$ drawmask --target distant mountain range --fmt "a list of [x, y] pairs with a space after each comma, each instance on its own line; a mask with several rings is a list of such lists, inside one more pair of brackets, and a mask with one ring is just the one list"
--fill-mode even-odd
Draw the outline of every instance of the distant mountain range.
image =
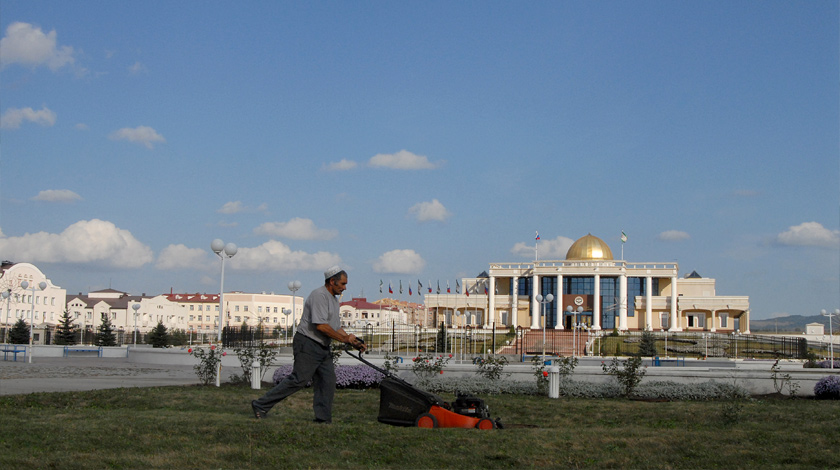
[[[805, 333], [807, 324], [816, 323], [820, 323], [825, 326], [824, 330], [825, 334], [829, 334], [829, 318], [821, 315], [805, 316], [797, 315], [761, 320], [750, 320], [750, 329], [751, 333], [760, 332], [799, 333]], [[840, 333], [840, 317], [835, 316], [832, 321], [832, 326], [835, 334]]]

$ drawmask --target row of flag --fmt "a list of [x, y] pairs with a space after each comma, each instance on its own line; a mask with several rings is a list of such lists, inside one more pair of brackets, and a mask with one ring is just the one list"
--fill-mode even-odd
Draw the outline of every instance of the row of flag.
[[[418, 278], [417, 285], [417, 295], [422, 295], [424, 287], [420, 280]], [[461, 294], [461, 284], [456, 280], [455, 283], [455, 294]], [[415, 295], [410, 281], [407, 288], [409, 296]], [[429, 294], [433, 293], [432, 281], [428, 281], [427, 289]], [[387, 292], [390, 294], [394, 294], [394, 290], [390, 281], [389, 282]], [[449, 281], [447, 279], [446, 284], [445, 292], [449, 294], [451, 290]], [[439, 294], [442, 292], [439, 279], [437, 282], [436, 293]], [[380, 293], [384, 293], [384, 281], [380, 279]], [[403, 284], [401, 279], [399, 282], [399, 294], [403, 294]], [[465, 282], [464, 292], [468, 297], [470, 294], [470, 290]], [[482, 283], [483, 285], [485, 296], [488, 292], [487, 283]], [[480, 282], [476, 282], [473, 286], [473, 293], [475, 293], [475, 288]]]
[[[626, 243], [628, 238], [624, 231], [621, 231], [621, 234], [620, 239], [622, 243]], [[538, 231], [536, 231], [535, 240], [538, 241], [541, 239], [541, 238]]]

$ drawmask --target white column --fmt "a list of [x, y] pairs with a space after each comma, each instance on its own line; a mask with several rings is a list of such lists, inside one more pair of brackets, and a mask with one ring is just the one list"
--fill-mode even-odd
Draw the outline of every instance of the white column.
[[593, 317], [593, 330], [601, 330], [600, 317], [601, 312], [600, 283], [600, 275], [596, 273], [594, 277], [594, 294]]
[[653, 329], [652, 320], [652, 276], [646, 276], [645, 283], [646, 281], [645, 293], [646, 291], [645, 310], [645, 318], [644, 329], [650, 331]]
[[495, 320], [495, 276], [490, 275], [489, 279], [488, 294], [488, 311], [485, 317], [484, 328], [490, 328]]
[[716, 332], [716, 323], [717, 325], [716, 316], [716, 310], [712, 308], [711, 313], [711, 323], [709, 331], [712, 332]]
[[[740, 327], [742, 334], [750, 334], [749, 325], [749, 318], [750, 310], [748, 309], [741, 315]], [[731, 320], [734, 322], [734, 316]], [[832, 342], [833, 344], [833, 337]]]
[[511, 299], [510, 322], [512, 326], [517, 327], [519, 326], [518, 319], [518, 276], [514, 276], [511, 281]]
[[531, 311], [531, 329], [540, 329], [540, 303], [536, 301], [536, 297], [540, 292], [540, 288], [539, 283], [540, 279], [538, 275], [534, 274], [532, 278]]
[[627, 297], [627, 277], [625, 273], [622, 273], [619, 278], [619, 323], [618, 328], [620, 331], [624, 331], [628, 330], [627, 319], [628, 298]]
[[670, 311], [671, 325], [668, 331], [682, 331], [682, 330], [679, 324], [678, 307], [678, 301], [677, 276], [671, 278], [671, 305]]
[[558, 286], [557, 290], [557, 294], [555, 299], [556, 311], [556, 322], [555, 329], [564, 329], [563, 322], [563, 316], [565, 311], [565, 307], [563, 304], [563, 276], [558, 274], [557, 281]]

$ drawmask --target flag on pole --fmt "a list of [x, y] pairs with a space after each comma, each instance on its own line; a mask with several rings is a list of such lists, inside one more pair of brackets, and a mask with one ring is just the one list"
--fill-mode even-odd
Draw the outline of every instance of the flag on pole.
[[422, 297], [422, 291], [423, 287], [419, 279], [418, 280], [418, 295], [421, 295]]
[[389, 294], [393, 294], [392, 286], [390, 281], [389, 280], [389, 285], [388, 290]]
[[437, 282], [437, 286], [436, 293], [439, 294], [440, 294], [440, 286], [439, 279]]
[[400, 279], [399, 284], [399, 293], [401, 294], [403, 293], [403, 289], [402, 282]]
[[431, 282], [429, 279], [428, 286], [428, 293], [432, 294], [432, 287]]
[[486, 283], [484, 285], [484, 292], [486, 296], [488, 293], [488, 287]]
[[379, 289], [380, 293], [383, 293], [383, 282], [384, 281], [380, 280], [380, 284]]
[[447, 287], [446, 286], [446, 290], [448, 294], [451, 293], [449, 282], [447, 279], [446, 283]]
[[408, 284], [408, 290], [409, 296], [412, 296], [413, 295], [412, 288], [410, 282]]
[[621, 242], [624, 243], [627, 241], [627, 236], [622, 230], [621, 235]]
[[466, 281], [465, 283], [465, 287], [464, 285], [465, 289], [464, 290], [467, 297], [469, 297], [470, 293], [469, 292], [469, 288], [466, 284]]
[[459, 283], [457, 279], [456, 280], [456, 294], [460, 294], [460, 290], [461, 288]]
[[536, 241], [540, 240], [540, 236], [538, 232], [539, 231], [536, 231], [536, 235], [535, 240], [538, 240]]

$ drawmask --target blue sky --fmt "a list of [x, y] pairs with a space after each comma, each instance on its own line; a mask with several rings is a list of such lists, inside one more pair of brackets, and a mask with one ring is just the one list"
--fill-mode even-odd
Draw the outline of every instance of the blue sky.
[[813, 314], [840, 306], [840, 160], [838, 156], [838, 4], [830, 1], [635, 2], [56, 2], [4, 0], [0, 6], [0, 258], [37, 264], [53, 282], [73, 293], [110, 287], [134, 293], [218, 292], [220, 263], [209, 247], [214, 237], [238, 244], [240, 252], [226, 264], [225, 290], [286, 292], [289, 280], [301, 280], [304, 294], [321, 283], [323, 269], [338, 263], [350, 271], [349, 293], [379, 299], [379, 284], [454, 280], [486, 270], [490, 262], [533, 261], [534, 234], [540, 231], [540, 259], [562, 259], [571, 242], [589, 232], [605, 240], [619, 257], [621, 230], [629, 235], [623, 251], [628, 262], [680, 262], [680, 270], [716, 278], [718, 295], [750, 295], [753, 319], [789, 314]]

